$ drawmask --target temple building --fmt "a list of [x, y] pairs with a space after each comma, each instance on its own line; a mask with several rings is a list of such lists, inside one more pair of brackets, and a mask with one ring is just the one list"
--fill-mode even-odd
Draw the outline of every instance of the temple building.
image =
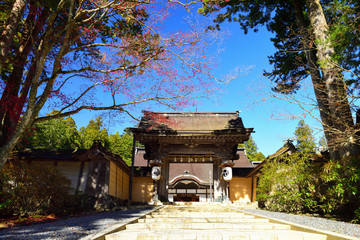
[[[153, 201], [171, 202], [176, 201], [233, 201], [253, 202], [255, 198], [256, 179], [246, 176], [255, 167], [247, 158], [244, 149], [239, 149], [238, 146], [248, 140], [254, 128], [245, 128], [238, 112], [202, 113], [145, 112], [137, 128], [130, 129], [134, 134], [135, 140], [143, 144], [144, 148], [137, 148], [134, 164], [135, 172], [133, 190], [133, 202], [142, 199], [148, 202], [151, 195]], [[141, 196], [136, 195], [136, 189], [153, 189], [153, 192], [145, 191], [138, 192]], [[143, 183], [151, 186], [152, 182], [153, 188], [141, 187]]]
[[107, 151], [98, 141], [90, 149], [61, 151], [26, 150], [14, 152], [10, 158], [10, 162], [21, 162], [26, 163], [31, 167], [55, 167], [71, 180], [74, 192], [82, 192], [95, 199], [96, 206], [107, 208], [110, 204], [146, 203], [186, 201], [205, 202], [221, 202], [226, 201], [248, 203], [255, 201], [257, 180], [259, 171], [254, 164], [249, 161], [243, 148], [239, 148], [239, 145], [247, 141], [254, 128], [245, 128], [238, 112], [218, 113], [198, 113], [150, 112], [146, 111], [137, 127], [131, 129], [137, 142], [142, 147], [134, 148], [132, 166], [127, 166], [120, 156]]

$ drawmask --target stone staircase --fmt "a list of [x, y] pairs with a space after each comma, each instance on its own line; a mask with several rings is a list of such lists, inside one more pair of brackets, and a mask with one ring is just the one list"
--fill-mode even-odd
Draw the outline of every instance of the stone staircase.
[[127, 229], [104, 236], [106, 240], [163, 240], [245, 240], [326, 240], [326, 235], [316, 234], [291, 230], [291, 225], [270, 223], [268, 219], [263, 218], [259, 218], [233, 210], [227, 209], [218, 205], [208, 205], [180, 206], [166, 206], [159, 210], [143, 218], [138, 220], [138, 223], [125, 225]]

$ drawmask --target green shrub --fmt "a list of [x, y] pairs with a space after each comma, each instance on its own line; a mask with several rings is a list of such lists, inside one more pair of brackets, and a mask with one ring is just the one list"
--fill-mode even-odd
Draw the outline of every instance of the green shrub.
[[280, 159], [273, 159], [265, 164], [262, 170], [263, 174], [259, 180], [257, 200], [263, 202], [266, 209], [274, 211], [289, 212], [295, 212], [314, 211], [317, 207], [316, 183], [317, 179], [314, 174], [314, 169], [308, 161], [308, 155], [306, 154], [295, 153], [290, 156], [283, 157]]
[[354, 218], [359, 218], [360, 214], [360, 169], [356, 164], [352, 164], [350, 160], [349, 165], [345, 166], [342, 165], [341, 162], [334, 161], [330, 161], [324, 165], [322, 171], [321, 177], [323, 185], [322, 190], [322, 198], [321, 207], [324, 213], [340, 212]]
[[355, 216], [354, 217], [352, 222], [354, 223], [358, 223], [356, 224], [360, 223], [360, 206], [358, 209], [354, 211]]
[[37, 214], [47, 214], [51, 213], [62, 214], [66, 214], [79, 209], [79, 205], [78, 196], [73, 196], [70, 194], [71, 190], [71, 182], [59, 171], [55, 168], [30, 167], [26, 164], [18, 163], [10, 163], [5, 166], [0, 173], [0, 216], [4, 217], [15, 216], [27, 216]]
[[360, 168], [354, 164], [349, 164], [349, 166], [343, 166], [340, 162], [332, 161], [325, 163], [311, 164], [309, 160], [311, 155], [306, 154], [299, 152], [290, 156], [279, 159], [273, 159], [266, 163], [262, 170], [263, 174], [259, 179], [259, 183], [257, 191], [257, 201], [262, 202], [263, 207], [269, 210], [295, 213], [300, 212], [304, 212], [330, 214], [334, 214], [341, 217], [345, 217], [356, 222], [360, 222]]

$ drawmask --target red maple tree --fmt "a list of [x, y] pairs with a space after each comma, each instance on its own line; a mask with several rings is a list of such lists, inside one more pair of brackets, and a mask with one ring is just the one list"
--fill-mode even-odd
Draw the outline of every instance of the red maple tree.
[[[111, 110], [132, 115], [129, 106], [137, 106], [142, 103], [152, 101], [175, 109], [184, 105], [195, 104], [197, 97], [208, 96], [212, 91], [211, 71], [212, 64], [209, 58], [205, 57], [205, 41], [202, 33], [190, 28], [184, 32], [177, 31], [173, 33], [164, 32], [163, 23], [174, 7], [183, 7], [187, 9], [197, 1], [186, 4], [179, 1], [121, 0], [116, 1], [88, 0], [5, 0], [1, 10], [6, 18], [0, 16], [0, 71], [1, 75], [0, 88], [1, 96], [0, 103], [0, 169], [5, 164], [10, 153], [25, 131], [34, 123], [52, 118], [69, 116], [83, 110]], [[40, 111], [45, 105], [57, 110], [59, 114], [48, 116], [39, 116]], [[112, 100], [112, 104], [104, 105], [96, 96], [99, 91], [106, 93]]]

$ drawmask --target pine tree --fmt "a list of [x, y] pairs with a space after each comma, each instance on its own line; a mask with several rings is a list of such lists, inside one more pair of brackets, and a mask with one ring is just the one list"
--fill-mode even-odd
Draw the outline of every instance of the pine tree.
[[109, 145], [109, 137], [107, 131], [103, 126], [103, 121], [101, 115], [94, 120], [90, 120], [87, 126], [85, 127], [81, 127], [80, 130], [80, 136], [81, 148], [86, 149], [88, 149], [93, 145], [94, 141], [100, 141], [101, 143], [104, 147], [108, 147]]
[[239, 0], [231, 1], [203, 0], [203, 7], [198, 11], [205, 15], [213, 12], [218, 12], [213, 29], [219, 28], [219, 24], [226, 20], [230, 22], [238, 22], [242, 30], [246, 33], [251, 29], [258, 31], [260, 27], [264, 26], [275, 35], [271, 39], [277, 50], [273, 55], [269, 57], [269, 62], [274, 68], [270, 71], [263, 74], [275, 83], [274, 91], [281, 94], [291, 95], [294, 100], [294, 95], [302, 86], [302, 81], [311, 77], [316, 100], [320, 115], [320, 119], [328, 145], [331, 158], [335, 160], [341, 160], [344, 166], [350, 164], [350, 158], [359, 160], [360, 144], [359, 129], [354, 120], [352, 112], [357, 107], [350, 105], [356, 103], [348, 101], [354, 92], [358, 92], [360, 67], [358, 55], [360, 47], [359, 30], [359, 21], [360, 1], [331, 1], [309, 0], [276, 1], [272, 0], [266, 1]]
[[249, 139], [249, 140], [244, 143], [245, 151], [246, 149], [246, 154], [250, 162], [251, 161], [262, 161], [266, 158], [265, 157], [261, 152], [258, 152], [258, 147], [256, 143], [255, 142], [251, 136]]
[[294, 134], [295, 134], [295, 138], [297, 142], [296, 144], [296, 148], [302, 152], [305, 153], [310, 153], [315, 151], [316, 147], [315, 139], [313, 135], [313, 131], [310, 127], [310, 126], [306, 124], [304, 120], [300, 120]]
[[113, 153], [120, 155], [127, 165], [131, 165], [132, 154], [133, 136], [130, 132], [126, 132], [126, 130], [124, 134], [120, 136], [120, 135], [117, 131], [116, 133], [109, 136], [109, 150]]

